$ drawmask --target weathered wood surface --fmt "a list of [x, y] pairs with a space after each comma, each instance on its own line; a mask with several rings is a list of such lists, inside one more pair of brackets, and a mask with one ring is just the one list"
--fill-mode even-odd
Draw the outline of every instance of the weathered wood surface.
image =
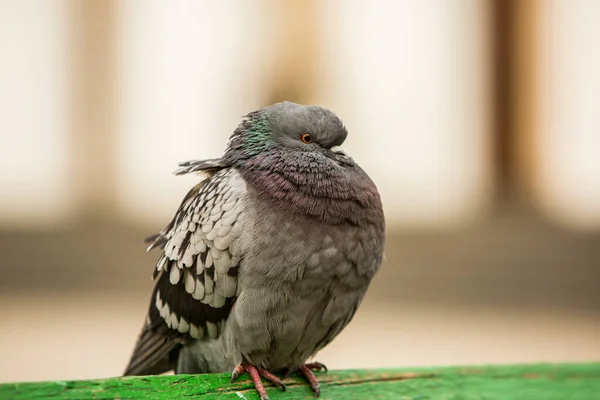
[[[316, 373], [321, 383], [322, 399], [383, 399], [406, 400], [502, 400], [518, 399], [529, 400], [600, 400], [600, 363], [589, 364], [533, 365], [429, 368], [382, 370], [351, 370]], [[33, 383], [15, 383], [0, 385], [0, 399], [7, 400], [60, 399], [84, 400], [91, 399], [237, 399], [253, 400], [258, 398], [250, 381], [242, 376], [239, 382], [230, 385], [228, 373], [208, 375], [190, 375], [114, 378], [93, 380], [41, 382]], [[313, 399], [312, 392], [300, 377], [293, 375], [285, 380], [287, 391], [283, 392], [271, 386], [267, 389], [271, 399]]]

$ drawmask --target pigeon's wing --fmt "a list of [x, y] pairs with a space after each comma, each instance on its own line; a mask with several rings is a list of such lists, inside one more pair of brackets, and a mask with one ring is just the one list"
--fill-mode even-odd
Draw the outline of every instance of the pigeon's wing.
[[246, 196], [246, 186], [244, 180], [235, 169], [227, 168], [217, 171], [187, 194], [172, 221], [165, 229], [150, 239], [152, 243], [148, 248], [162, 247], [163, 253], [157, 263], [154, 276], [156, 284], [152, 296], [147, 320], [139, 337], [125, 375], [138, 375], [155, 374], [172, 369], [181, 345], [192, 339], [213, 338], [218, 337], [236, 299], [238, 270], [243, 251], [240, 238], [244, 204]]

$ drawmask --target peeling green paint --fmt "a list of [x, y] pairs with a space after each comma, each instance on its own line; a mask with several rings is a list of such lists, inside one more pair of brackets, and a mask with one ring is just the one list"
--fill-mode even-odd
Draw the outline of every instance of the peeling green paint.
[[[552, 365], [548, 364], [503, 366], [425, 368], [382, 370], [359, 370], [331, 371], [327, 373], [316, 373], [321, 383], [321, 399], [460, 400], [600, 400], [600, 363], [586, 364], [570, 364]], [[100, 399], [154, 399], [158, 400], [175, 399], [237, 399], [254, 400], [259, 399], [249, 379], [229, 384], [230, 374], [208, 374], [144, 377], [126, 377], [92, 380], [25, 383], [15, 383], [0, 385], [0, 400], [66, 399], [77, 400]], [[278, 388], [267, 387], [271, 400], [283, 399], [292, 400], [313, 398], [312, 392], [302, 379], [295, 375], [285, 379], [287, 391], [282, 393]]]

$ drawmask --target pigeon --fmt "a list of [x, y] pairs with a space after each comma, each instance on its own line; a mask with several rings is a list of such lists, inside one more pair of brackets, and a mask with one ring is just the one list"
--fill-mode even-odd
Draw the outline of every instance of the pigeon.
[[187, 193], [169, 224], [157, 234], [147, 239], [150, 249], [162, 250], [153, 273], [155, 283], [147, 316], [124, 375], [149, 375], [171, 371], [188, 374], [232, 372], [232, 382], [247, 371], [262, 400], [268, 399], [263, 379], [285, 391], [285, 384], [276, 374], [296, 373], [307, 381], [316, 396], [320, 395], [320, 387], [313, 371], [327, 370], [322, 363], [308, 361], [335, 338], [353, 318], [372, 279], [382, 263], [385, 225], [381, 200], [374, 182], [341, 147], [347, 136], [347, 128], [332, 111], [318, 106], [281, 102], [247, 114], [232, 134], [222, 158], [181, 163], [175, 175], [199, 173], [203, 179]]

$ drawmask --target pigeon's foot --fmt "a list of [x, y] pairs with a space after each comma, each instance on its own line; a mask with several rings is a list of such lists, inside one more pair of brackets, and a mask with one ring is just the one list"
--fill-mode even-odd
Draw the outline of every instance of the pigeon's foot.
[[304, 365], [312, 371], [319, 371], [328, 372], [328, 368], [323, 364], [319, 362], [315, 362], [311, 363], [308, 363]]
[[249, 374], [259, 395], [261, 400], [270, 400], [262, 383], [261, 377], [269, 381], [282, 390], [285, 391], [286, 387], [282, 380], [267, 370], [262, 368], [258, 368], [253, 365], [246, 363], [241, 363], [235, 367], [232, 373], [231, 382], [233, 383], [239, 376], [245, 372]]
[[313, 362], [315, 363], [310, 363], [302, 365], [298, 370], [298, 373], [304, 377], [308, 382], [316, 397], [320, 397], [320, 386], [315, 376], [312, 371], [322, 371], [327, 372], [327, 368], [324, 364], [317, 362]]

